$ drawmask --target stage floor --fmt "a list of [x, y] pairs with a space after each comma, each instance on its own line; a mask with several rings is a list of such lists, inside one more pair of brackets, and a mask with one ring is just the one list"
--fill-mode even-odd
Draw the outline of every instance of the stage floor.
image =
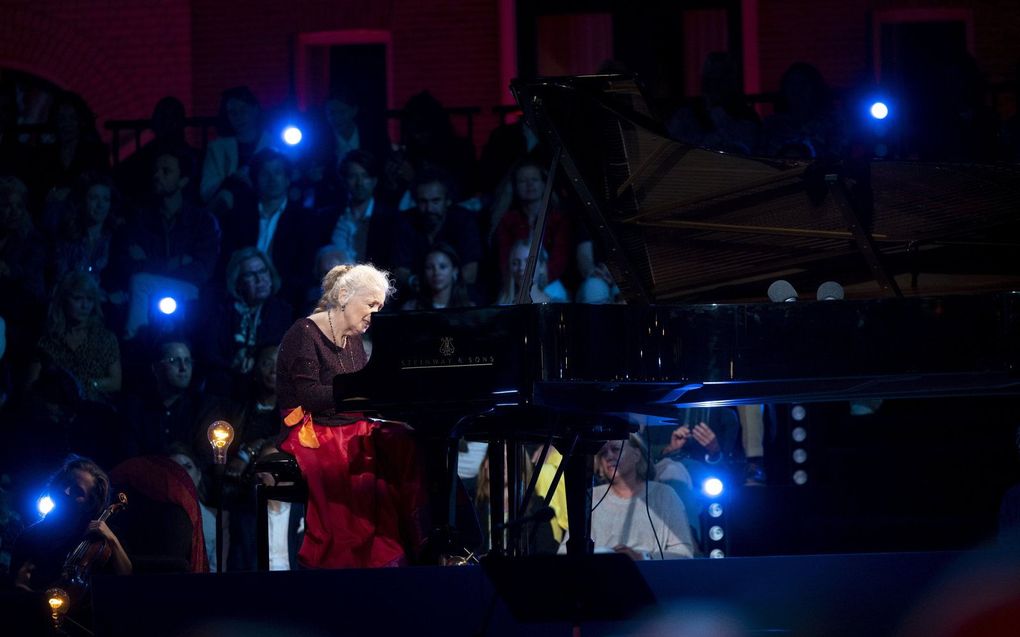
[[[931, 635], [950, 628], [956, 618], [1004, 607], [1015, 611], [1010, 620], [1015, 630], [1020, 610], [1020, 559], [1015, 551], [959, 553], [908, 553], [712, 559], [633, 563], [634, 568], [594, 555], [577, 579], [566, 574], [579, 568], [564, 556], [538, 562], [523, 562], [496, 570], [473, 566], [373, 570], [161, 575], [97, 578], [95, 585], [96, 636], [205, 637], [246, 636], [323, 637], [341, 635], [488, 635], [571, 636], [571, 596], [581, 595], [591, 603], [579, 607], [581, 635]], [[651, 606], [636, 611], [642, 579], [654, 597]], [[554, 622], [548, 613], [558, 613], [562, 605], [562, 618]]]

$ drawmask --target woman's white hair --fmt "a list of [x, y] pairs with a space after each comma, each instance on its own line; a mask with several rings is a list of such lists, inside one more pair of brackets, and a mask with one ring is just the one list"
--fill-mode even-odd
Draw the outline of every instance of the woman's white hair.
[[331, 268], [322, 279], [322, 294], [315, 311], [323, 311], [335, 307], [343, 307], [358, 291], [367, 289], [380, 292], [386, 297], [391, 296], [395, 290], [388, 272], [376, 268], [370, 264], [343, 264]]

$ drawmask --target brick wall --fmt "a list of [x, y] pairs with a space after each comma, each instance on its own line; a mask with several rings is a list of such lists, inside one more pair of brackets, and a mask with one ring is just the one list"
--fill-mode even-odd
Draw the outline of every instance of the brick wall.
[[29, 72], [82, 95], [102, 121], [106, 119], [147, 116], [158, 99], [167, 94], [177, 95], [187, 104], [191, 102], [190, 4], [188, 0], [4, 0], [0, 5], [0, 66]]
[[868, 2], [847, 2], [843, 0], [759, 0], [759, 45], [762, 91], [776, 90], [783, 71], [794, 61], [807, 61], [818, 67], [831, 85], [839, 87], [849, 86], [871, 76], [872, 11], [900, 9], [925, 10], [968, 8], [973, 12], [974, 25], [975, 57], [982, 72], [991, 83], [1016, 79], [1020, 54], [1020, 4], [1012, 0], [983, 0], [962, 3], [951, 0], [872, 0]]

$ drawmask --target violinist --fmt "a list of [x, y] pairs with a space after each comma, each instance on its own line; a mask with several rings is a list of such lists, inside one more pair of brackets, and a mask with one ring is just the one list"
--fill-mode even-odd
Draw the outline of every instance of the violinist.
[[[15, 543], [11, 562], [16, 587], [27, 591], [41, 593], [51, 586], [60, 586], [68, 565], [80, 573], [107, 572], [117, 574], [131, 574], [132, 563], [117, 537], [105, 522], [98, 519], [110, 503], [110, 481], [106, 473], [94, 462], [81, 456], [71, 455], [50, 479], [48, 493], [54, 501], [54, 508], [44, 519], [25, 530]], [[67, 559], [85, 539], [97, 550], [81, 551], [76, 564], [66, 565]]]

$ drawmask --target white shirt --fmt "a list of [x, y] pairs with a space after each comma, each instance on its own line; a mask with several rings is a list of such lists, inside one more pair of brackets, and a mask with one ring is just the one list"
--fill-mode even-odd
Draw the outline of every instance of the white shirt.
[[290, 570], [290, 562], [288, 540], [291, 504], [287, 502], [279, 502], [270, 500], [270, 505], [268, 509], [268, 515], [269, 563], [271, 571]]
[[256, 247], [265, 254], [269, 254], [273, 238], [280, 218], [287, 205], [288, 201], [285, 196], [278, 208], [267, 217], [263, 214], [265, 210], [261, 201], [258, 203], [259, 217], [259, 232]]
[[363, 215], [360, 219], [356, 219], [349, 207], [339, 216], [331, 236], [331, 244], [348, 253], [356, 263], [364, 260], [367, 244], [368, 227], [374, 208], [374, 197], [368, 202]]

